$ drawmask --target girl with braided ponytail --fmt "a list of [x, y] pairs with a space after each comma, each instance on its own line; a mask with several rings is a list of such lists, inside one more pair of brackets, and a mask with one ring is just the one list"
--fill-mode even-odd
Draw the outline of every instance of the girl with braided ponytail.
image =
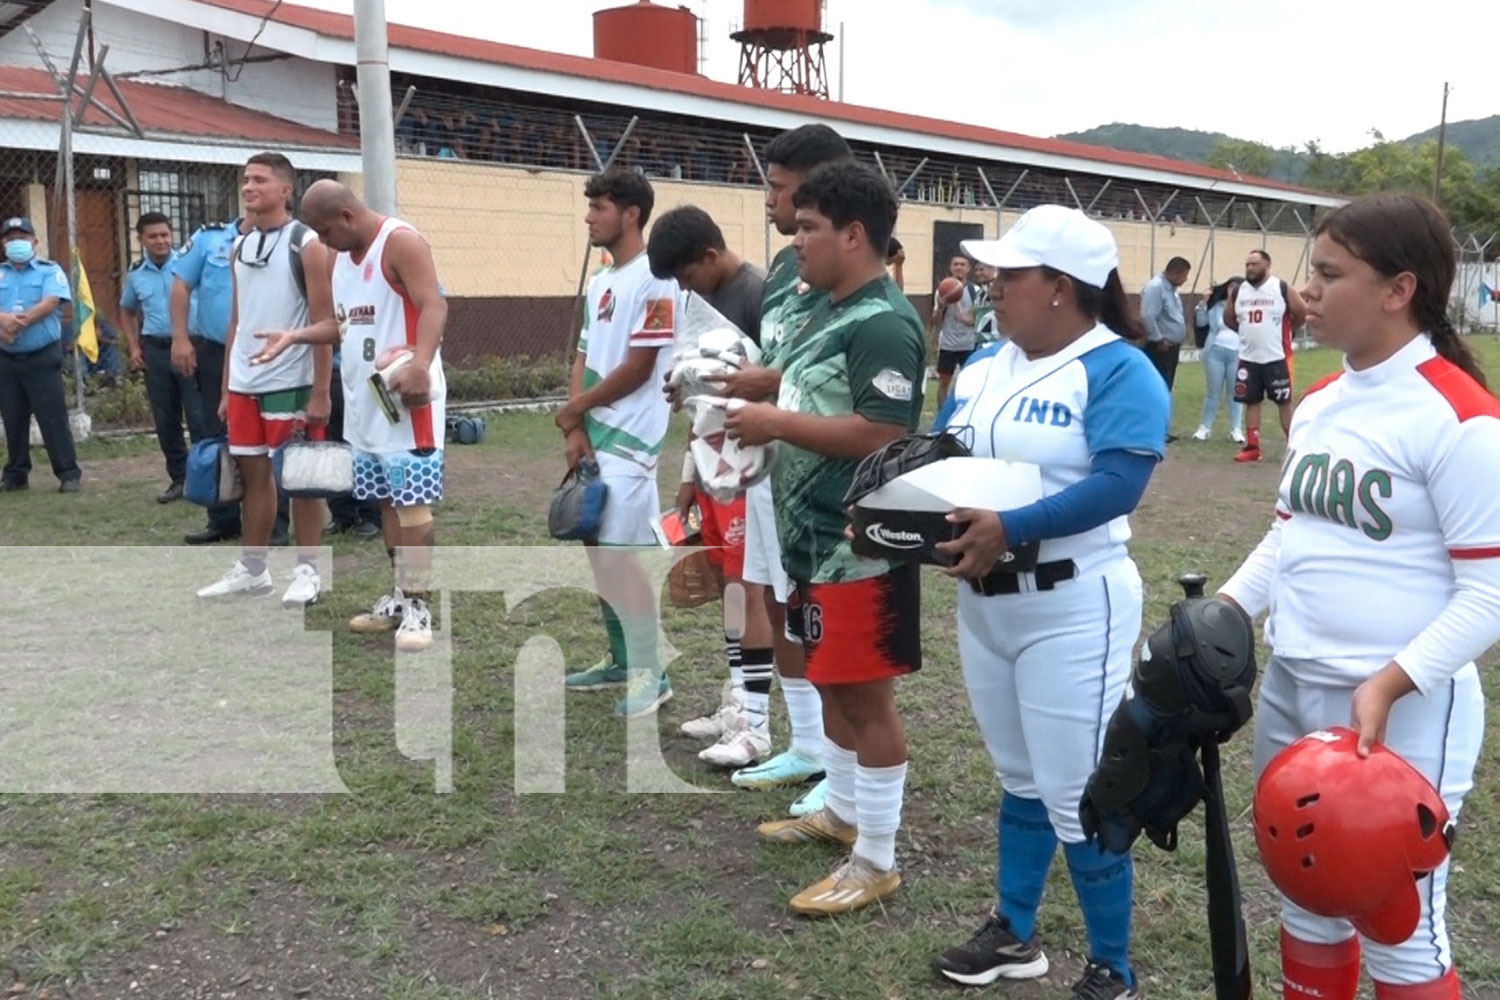
[[[1457, 266], [1449, 223], [1437, 207], [1418, 196], [1387, 194], [1357, 200], [1331, 214], [1318, 228], [1305, 297], [1308, 323], [1321, 342], [1345, 352], [1343, 369], [1311, 388], [1293, 415], [1272, 530], [1219, 594], [1253, 616], [1270, 609], [1266, 635], [1272, 648], [1256, 715], [1255, 767], [1258, 775], [1280, 751], [1306, 734], [1340, 725], [1357, 730], [1361, 757], [1381, 742], [1426, 775], [1456, 819], [1473, 780], [1483, 734], [1484, 700], [1474, 663], [1500, 636], [1500, 412], [1474, 357], [1446, 320], [1446, 306]], [[1461, 994], [1445, 921], [1447, 861], [1419, 883], [1420, 912], [1413, 935], [1398, 945], [1366, 939], [1345, 918], [1318, 915], [1282, 898], [1282, 950], [1284, 997], [1355, 1000], [1362, 959], [1374, 982], [1376, 1000], [1459, 1000]], [[1305, 901], [1309, 883], [1283, 883]]]

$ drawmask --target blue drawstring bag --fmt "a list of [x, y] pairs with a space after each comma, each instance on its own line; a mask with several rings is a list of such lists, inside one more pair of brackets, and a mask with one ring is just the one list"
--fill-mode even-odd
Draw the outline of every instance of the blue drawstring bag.
[[184, 483], [184, 497], [190, 502], [204, 507], [241, 500], [243, 489], [238, 467], [229, 450], [226, 436], [222, 435], [201, 440], [193, 444], [189, 452]]
[[448, 442], [464, 445], [473, 445], [482, 442], [487, 424], [482, 416], [464, 416], [451, 416], [447, 418], [446, 435]]
[[575, 470], [570, 471], [553, 494], [550, 502], [548, 520], [549, 533], [557, 540], [593, 540], [597, 538], [609, 488], [602, 480], [597, 463], [591, 459], [583, 459]]

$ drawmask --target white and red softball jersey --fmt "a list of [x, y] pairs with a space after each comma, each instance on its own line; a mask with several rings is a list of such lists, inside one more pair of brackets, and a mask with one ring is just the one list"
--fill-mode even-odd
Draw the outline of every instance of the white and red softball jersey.
[[446, 386], [440, 351], [435, 354], [430, 367], [430, 403], [403, 413], [398, 423], [391, 424], [378, 404], [368, 380], [375, 370], [375, 361], [390, 347], [417, 345], [418, 310], [404, 289], [393, 286], [385, 274], [384, 255], [390, 235], [400, 229], [412, 229], [407, 223], [388, 217], [364, 255], [357, 259], [349, 252], [337, 253], [332, 274], [332, 298], [340, 330], [340, 368], [345, 400], [344, 438], [356, 449], [381, 456], [415, 450], [442, 449], [445, 441]]
[[1283, 291], [1283, 281], [1269, 274], [1259, 288], [1245, 281], [1236, 290], [1235, 307], [1241, 341], [1239, 356], [1241, 360], [1262, 364], [1277, 361], [1289, 356], [1291, 349], [1291, 319], [1287, 294]]
[[1500, 638], [1500, 402], [1454, 364], [1440, 357], [1424, 334], [1383, 363], [1360, 372], [1347, 369], [1312, 387], [1295, 413], [1280, 482], [1275, 525], [1222, 591], [1254, 615], [1268, 608], [1267, 639], [1278, 657], [1304, 662], [1293, 666], [1310, 683], [1357, 684], [1395, 659], [1424, 694], [1445, 681]]

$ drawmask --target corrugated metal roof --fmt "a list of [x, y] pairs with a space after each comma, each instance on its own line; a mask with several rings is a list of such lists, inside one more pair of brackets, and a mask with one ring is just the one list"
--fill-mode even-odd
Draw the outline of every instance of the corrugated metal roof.
[[[1110, 149], [1066, 140], [1036, 137], [967, 124], [724, 83], [698, 76], [579, 56], [544, 51], [392, 23], [388, 25], [389, 46], [480, 62], [637, 86], [748, 105], [804, 113], [808, 116], [902, 130], [919, 134], [1092, 161], [1107, 175], [1110, 166], [1162, 171], [1204, 180], [1254, 186], [1283, 192], [1327, 197], [1324, 193], [1270, 179], [1240, 175], [1200, 164], [1158, 156]], [[193, 0], [203, 4], [346, 40], [354, 39], [353, 19], [350, 15], [264, 0]]]
[[[328, 148], [358, 148], [358, 139], [306, 126], [255, 110], [241, 107], [188, 88], [122, 80], [117, 83], [132, 113], [146, 133], [196, 136], [205, 140], [236, 140], [270, 145]], [[0, 66], [0, 91], [12, 94], [37, 94], [37, 99], [13, 96], [0, 97], [0, 118], [41, 121], [61, 121], [62, 103], [52, 97], [58, 92], [50, 74], [42, 69]], [[117, 124], [96, 107], [89, 106], [82, 121], [85, 126], [118, 128]], [[123, 111], [102, 81], [94, 90], [94, 98], [123, 115]], [[87, 87], [87, 77], [80, 73], [80, 82]]]

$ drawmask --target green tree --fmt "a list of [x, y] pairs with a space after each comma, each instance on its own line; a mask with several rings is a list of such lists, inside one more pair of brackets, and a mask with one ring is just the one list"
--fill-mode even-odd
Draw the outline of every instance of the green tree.
[[1347, 173], [1346, 157], [1341, 154], [1328, 153], [1322, 148], [1320, 140], [1314, 139], [1306, 142], [1301, 154], [1305, 160], [1305, 168], [1301, 182], [1306, 186], [1325, 191], [1342, 192], [1346, 189]]
[[1215, 143], [1206, 160], [1207, 165], [1220, 169], [1230, 170], [1247, 177], [1270, 177], [1276, 161], [1276, 151], [1263, 143], [1238, 139], [1226, 139]]

